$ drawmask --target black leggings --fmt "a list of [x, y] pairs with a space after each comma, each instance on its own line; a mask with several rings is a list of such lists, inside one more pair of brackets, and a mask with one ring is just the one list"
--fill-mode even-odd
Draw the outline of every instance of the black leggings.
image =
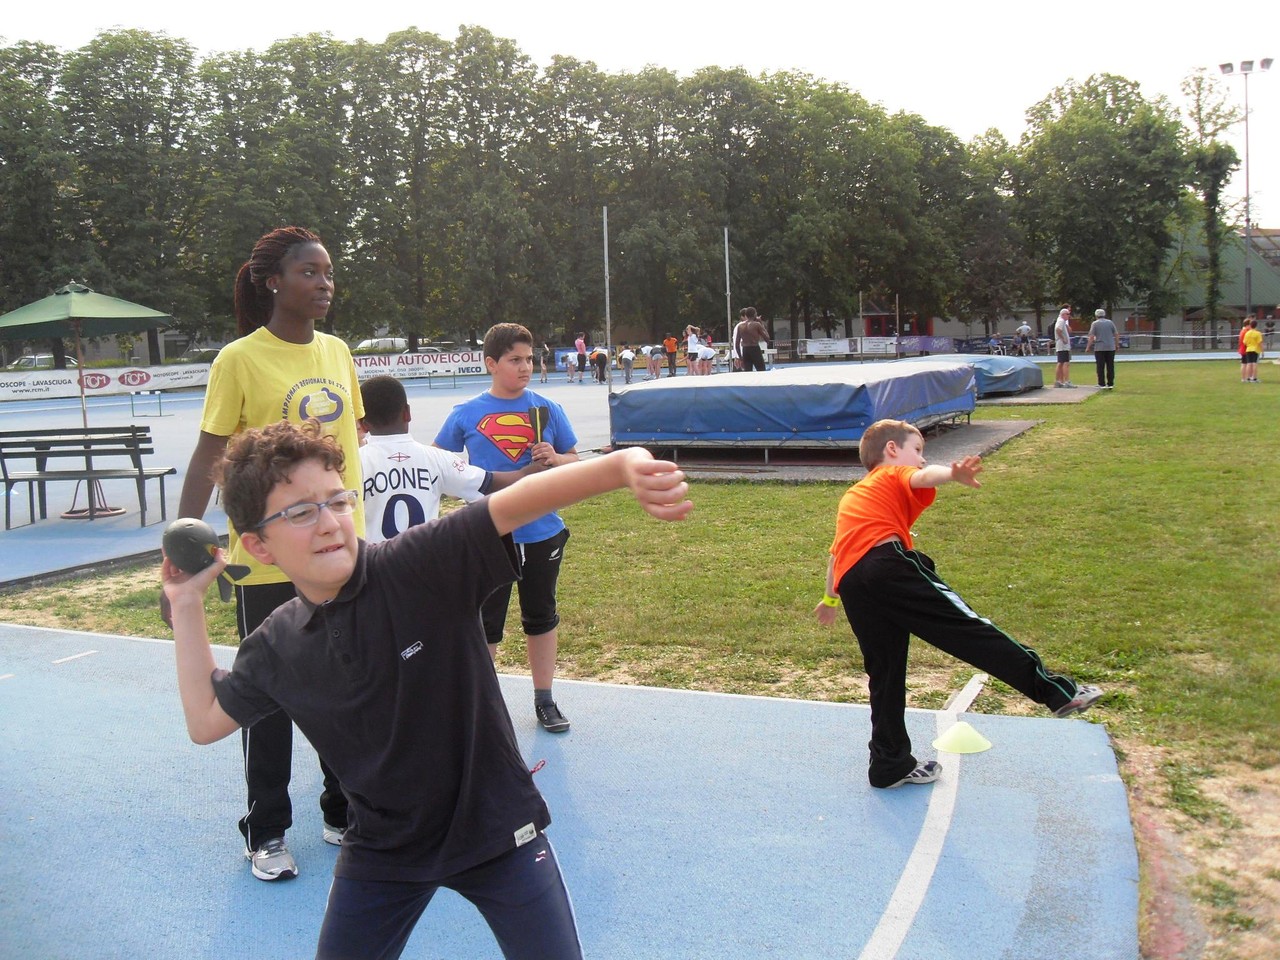
[[905, 722], [907, 658], [911, 634], [1006, 683], [1054, 711], [1075, 697], [1076, 682], [1048, 671], [1035, 651], [1019, 643], [973, 611], [936, 573], [933, 561], [920, 551], [907, 550], [900, 541], [876, 546], [843, 575], [838, 589], [847, 617], [861, 649], [870, 686], [871, 725], [869, 780], [874, 787], [887, 787], [909, 774], [916, 764]]
[[[282, 837], [292, 824], [289, 785], [291, 773], [293, 725], [291, 718], [281, 709], [241, 731], [247, 796], [246, 812], [238, 823], [248, 850], [256, 850], [271, 839]], [[242, 641], [279, 606], [295, 597], [296, 592], [291, 582], [236, 586], [237, 626]], [[345, 827], [347, 823], [347, 801], [336, 775], [320, 760], [324, 786], [320, 801], [324, 821], [332, 826]]]

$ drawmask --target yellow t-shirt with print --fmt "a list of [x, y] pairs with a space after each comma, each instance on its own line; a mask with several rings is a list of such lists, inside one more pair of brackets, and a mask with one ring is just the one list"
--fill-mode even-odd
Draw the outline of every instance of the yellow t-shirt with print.
[[[285, 420], [300, 423], [311, 417], [320, 422], [326, 434], [333, 435], [345, 453], [344, 482], [349, 489], [360, 490], [362, 482], [356, 421], [364, 415], [355, 364], [343, 340], [317, 331], [309, 344], [288, 343], [262, 327], [222, 348], [211, 367], [200, 427], [204, 433], [229, 437], [245, 430]], [[241, 547], [237, 531], [228, 523], [230, 536], [228, 562], [249, 565], [252, 573], [238, 582], [244, 584], [278, 583], [288, 581], [278, 568], [259, 564]], [[358, 502], [354, 519], [357, 535], [364, 535], [363, 506]]]

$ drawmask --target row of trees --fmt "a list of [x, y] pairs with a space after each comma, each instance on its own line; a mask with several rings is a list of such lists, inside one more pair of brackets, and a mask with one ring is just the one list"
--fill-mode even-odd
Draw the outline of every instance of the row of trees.
[[170, 311], [193, 338], [229, 335], [232, 278], [260, 233], [283, 223], [305, 224], [323, 235], [337, 264], [339, 296], [329, 323], [350, 340], [382, 330], [418, 337], [465, 333], [514, 318], [551, 338], [603, 324], [602, 207], [609, 207], [611, 314], [616, 326], [653, 339], [688, 322], [716, 329], [725, 317], [723, 228], [728, 227], [736, 301], [821, 329], [856, 313], [860, 293], [918, 314], [996, 321], [1017, 304], [1142, 302], [1161, 316], [1175, 286], [1166, 255], [1176, 234], [1203, 221], [1210, 241], [1221, 234], [1220, 192], [1237, 161], [1215, 138], [1233, 117], [1206, 76], [1193, 77], [1194, 124], [1117, 75], [1065, 83], [1029, 110], [1025, 136], [1014, 146], [993, 131], [968, 144], [914, 114], [890, 114], [847, 88], [800, 73], [752, 74], [710, 67], [684, 78], [662, 69], [608, 75], [592, 64], [559, 57], [540, 70], [510, 40], [467, 26], [452, 41], [413, 29], [379, 43], [346, 43], [318, 34], [203, 59], [183, 40], [136, 30], [104, 32], [75, 52], [24, 42], [0, 49], [0, 308], [12, 309], [74, 278], [106, 292]]

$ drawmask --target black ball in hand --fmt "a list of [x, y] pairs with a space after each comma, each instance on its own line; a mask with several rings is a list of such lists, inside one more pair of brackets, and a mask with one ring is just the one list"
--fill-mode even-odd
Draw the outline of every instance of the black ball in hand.
[[201, 520], [190, 518], [182, 518], [172, 522], [165, 530], [162, 541], [164, 553], [177, 568], [189, 574], [197, 573], [214, 563], [214, 554], [220, 545], [219, 540], [212, 527]]

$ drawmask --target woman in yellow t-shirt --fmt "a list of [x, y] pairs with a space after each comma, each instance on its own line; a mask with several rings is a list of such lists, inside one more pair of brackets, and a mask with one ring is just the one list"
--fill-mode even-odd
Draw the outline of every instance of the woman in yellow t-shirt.
[[[314, 329], [329, 312], [335, 292], [333, 264], [318, 235], [299, 227], [282, 227], [261, 237], [235, 279], [234, 301], [239, 337], [220, 351], [211, 368], [196, 448], [188, 466], [179, 505], [180, 517], [203, 517], [213, 489], [213, 468], [221, 459], [231, 435], [282, 420], [298, 422], [316, 418], [344, 449], [347, 488], [360, 490], [361, 484], [357, 422], [364, 413], [354, 362], [344, 341]], [[291, 773], [292, 721], [281, 710], [242, 732], [248, 805], [239, 825], [253, 874], [264, 881], [297, 875], [297, 865], [284, 843], [285, 832], [292, 822], [288, 785]], [[292, 585], [277, 568], [260, 564], [242, 549], [237, 531], [229, 526], [229, 561], [248, 565], [252, 571], [236, 584], [237, 626], [242, 640], [280, 605], [296, 596]], [[325, 787], [320, 800], [326, 842], [339, 843], [346, 826], [347, 804], [339, 783], [322, 762]], [[363, 537], [363, 510], [357, 504], [356, 531]]]

